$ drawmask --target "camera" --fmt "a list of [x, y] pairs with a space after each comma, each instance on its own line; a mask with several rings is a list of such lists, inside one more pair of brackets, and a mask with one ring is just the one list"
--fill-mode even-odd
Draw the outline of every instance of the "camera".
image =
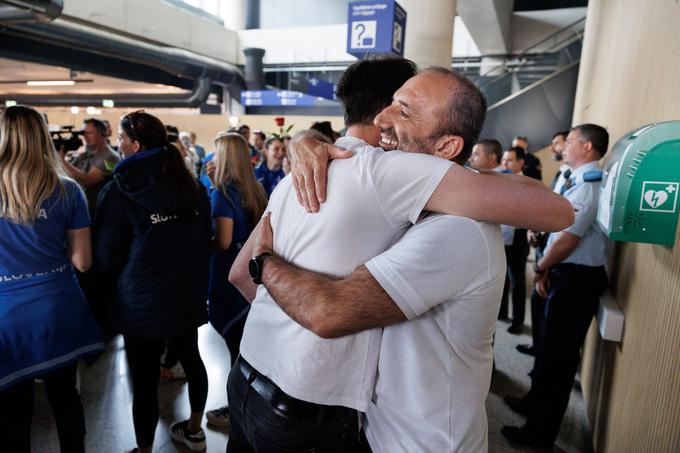
[[64, 152], [74, 151], [80, 148], [83, 144], [81, 136], [83, 135], [83, 131], [74, 131], [72, 126], [64, 126], [57, 130], [50, 131], [50, 132], [56, 151], [63, 149]]

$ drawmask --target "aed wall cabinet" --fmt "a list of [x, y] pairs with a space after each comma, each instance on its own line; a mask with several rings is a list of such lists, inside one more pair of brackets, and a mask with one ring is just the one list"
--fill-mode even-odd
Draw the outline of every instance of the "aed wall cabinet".
[[670, 246], [674, 246], [679, 207], [680, 177], [680, 121], [671, 121], [648, 125], [625, 135], [613, 147], [603, 175], [598, 211], [598, 222], [609, 238], [619, 241], [660, 244]]

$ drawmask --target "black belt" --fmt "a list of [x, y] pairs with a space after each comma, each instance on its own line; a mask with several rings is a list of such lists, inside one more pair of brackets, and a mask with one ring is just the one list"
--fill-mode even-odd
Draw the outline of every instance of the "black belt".
[[252, 389], [269, 404], [274, 411], [284, 416], [301, 420], [306, 420], [318, 422], [329, 419], [353, 415], [357, 415], [356, 410], [341, 406], [328, 406], [304, 401], [291, 397], [282, 390], [268, 378], [260, 373], [241, 357], [239, 356], [236, 361], [236, 365], [241, 374]]

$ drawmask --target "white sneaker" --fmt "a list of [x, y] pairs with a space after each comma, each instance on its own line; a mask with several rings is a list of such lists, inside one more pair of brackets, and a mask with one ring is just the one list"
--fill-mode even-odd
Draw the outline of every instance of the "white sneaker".
[[193, 434], [187, 430], [188, 420], [173, 423], [170, 427], [170, 434], [172, 439], [178, 442], [183, 442], [187, 447], [193, 451], [202, 451], [206, 449], [205, 434], [202, 429]]
[[169, 369], [161, 366], [160, 371], [160, 375], [161, 379], [166, 380], [177, 380], [186, 379], [186, 375], [181, 365], [182, 364], [177, 363], [173, 368]]
[[221, 427], [225, 427], [230, 425], [229, 406], [224, 406], [217, 409], [206, 412], [206, 416], [208, 424], [215, 426]]

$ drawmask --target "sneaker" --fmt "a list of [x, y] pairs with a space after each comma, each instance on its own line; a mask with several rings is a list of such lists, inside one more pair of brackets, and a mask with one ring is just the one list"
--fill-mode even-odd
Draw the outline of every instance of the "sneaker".
[[230, 425], [229, 406], [224, 406], [217, 409], [206, 412], [207, 423], [211, 425], [221, 427], [225, 427]]
[[188, 424], [188, 420], [173, 423], [170, 427], [170, 435], [173, 440], [184, 443], [187, 447], [193, 451], [202, 451], [206, 449], [205, 434], [202, 429], [193, 434], [189, 432], [187, 428]]
[[171, 368], [166, 368], [161, 365], [160, 371], [160, 375], [161, 379], [166, 380], [176, 380], [187, 379], [183, 369], [179, 363], [178, 363]]

